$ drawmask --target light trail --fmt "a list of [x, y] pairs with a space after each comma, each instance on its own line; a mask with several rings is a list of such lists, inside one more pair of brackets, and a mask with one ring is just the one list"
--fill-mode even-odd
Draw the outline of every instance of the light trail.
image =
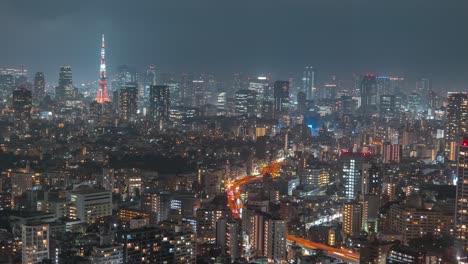
[[[252, 176], [244, 176], [237, 180], [226, 182], [225, 187], [228, 198], [228, 205], [232, 212], [234, 218], [241, 218], [241, 212], [243, 208], [243, 205], [240, 194], [241, 194], [240, 190], [243, 185], [262, 179], [263, 174], [271, 174], [273, 178], [278, 177], [284, 159], [282, 158], [263, 167], [260, 174]], [[303, 247], [313, 249], [318, 249], [326, 251], [330, 255], [335, 255], [335, 257], [350, 261], [359, 263], [359, 254], [341, 249], [336, 248], [291, 235], [287, 235], [287, 240], [295, 243]]]

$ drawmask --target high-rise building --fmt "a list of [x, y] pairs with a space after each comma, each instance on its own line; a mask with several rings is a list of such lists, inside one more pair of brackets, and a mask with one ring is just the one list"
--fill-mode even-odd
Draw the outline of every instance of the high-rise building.
[[346, 153], [341, 155], [340, 159], [342, 175], [342, 179], [345, 189], [345, 198], [349, 200], [354, 200], [362, 189], [362, 173], [363, 159], [361, 153]]
[[287, 114], [289, 110], [290, 105], [289, 94], [289, 82], [287, 81], [276, 81], [274, 84], [274, 109], [276, 114]]
[[286, 221], [284, 220], [273, 218], [269, 218], [264, 224], [265, 231], [264, 252], [265, 257], [275, 262], [279, 263], [286, 260], [287, 253], [286, 240]]
[[346, 236], [352, 237], [357, 235], [360, 233], [362, 226], [362, 204], [358, 202], [352, 201], [353, 202], [349, 202], [345, 203], [343, 210], [343, 234]]
[[394, 162], [399, 163], [402, 157], [402, 145], [396, 144], [391, 144], [387, 142], [387, 143], [384, 144], [384, 161], [388, 163], [390, 162]]
[[384, 76], [379, 76], [376, 78], [377, 86], [377, 93], [379, 97], [383, 95], [390, 95], [392, 94], [391, 87], [390, 77]]
[[201, 77], [198, 78], [193, 80], [192, 81], [192, 88], [190, 91], [192, 95], [191, 96], [192, 106], [196, 107], [200, 107], [206, 104], [207, 102], [207, 94], [205, 80]]
[[105, 46], [104, 33], [102, 36], [101, 50], [100, 59], [100, 74], [99, 85], [96, 97], [96, 101], [101, 104], [107, 102], [111, 102], [109, 95], [107, 83], [106, 69], [105, 52]]
[[13, 110], [15, 114], [15, 119], [18, 121], [22, 121], [29, 120], [31, 117], [32, 100], [32, 96], [31, 91], [28, 90], [24, 88], [20, 88], [22, 89], [16, 90], [13, 93]]
[[94, 223], [98, 218], [112, 215], [112, 195], [111, 191], [101, 190], [87, 190], [83, 191], [73, 191], [67, 192], [67, 201], [71, 203], [72, 219], [79, 219], [88, 223]]
[[150, 102], [150, 118], [153, 120], [167, 120], [169, 117], [170, 95], [169, 86], [165, 85], [150, 85], [150, 97], [149, 95]]
[[464, 93], [449, 93], [448, 100], [445, 131], [444, 135], [445, 139], [445, 150], [448, 160], [452, 161], [456, 161], [456, 145], [460, 140], [462, 136], [468, 133], [468, 94]]
[[304, 71], [302, 80], [303, 86], [303, 92], [306, 94], [307, 100], [314, 101], [312, 100], [317, 100], [318, 96], [318, 91], [316, 83], [316, 73], [315, 69], [311, 66], [307, 66]]
[[455, 219], [456, 225], [456, 237], [459, 243], [459, 247], [465, 252], [468, 251], [468, 183], [468, 137], [466, 136], [458, 143], [457, 151], [457, 169], [456, 173], [457, 179], [456, 206], [456, 215]]
[[[150, 87], [157, 84], [156, 81], [156, 67], [153, 65], [149, 65], [146, 70], [145, 79], [145, 86], [144, 95], [145, 97], [149, 95], [150, 91]], [[165, 82], [164, 84], [166, 84]]]
[[220, 115], [225, 115], [227, 111], [227, 96], [226, 92], [222, 92], [218, 94], [217, 101], [217, 114]]
[[38, 72], [35, 74], [34, 81], [34, 91], [33, 89], [34, 97], [38, 100], [42, 100], [44, 97], [46, 93], [45, 86], [45, 80], [44, 75], [42, 72]]
[[137, 113], [137, 97], [138, 89], [136, 85], [134, 84], [125, 84], [120, 88], [119, 93], [119, 98], [120, 116], [122, 120], [128, 122], [135, 121]]
[[393, 117], [396, 111], [395, 96], [393, 95], [381, 95], [380, 98], [380, 113], [382, 117]]
[[257, 95], [255, 91], [251, 90], [244, 89], [236, 92], [235, 97], [235, 110], [236, 114], [245, 115], [251, 115], [251, 116], [255, 115], [257, 99], [256, 98]]
[[375, 113], [376, 108], [377, 104], [377, 85], [376, 76], [372, 74], [366, 74], [363, 78], [361, 82], [360, 88], [361, 96], [361, 109], [363, 114], [371, 114]]
[[21, 226], [22, 242], [22, 264], [39, 263], [43, 263], [44, 260], [49, 259], [49, 225], [45, 224], [29, 225], [26, 224]]
[[117, 67], [116, 79], [116, 83], [114, 84], [118, 87], [114, 87], [114, 89], [117, 88], [117, 89], [125, 85], [131, 84], [135, 85], [138, 84], [138, 75], [137, 71], [133, 67], [126, 65], [121, 65]]
[[286, 259], [286, 224], [285, 220], [274, 217], [262, 211], [257, 210], [253, 208], [247, 208], [243, 225], [245, 226], [245, 232], [248, 238], [248, 243], [256, 255], [266, 257], [272, 262], [278, 263]]
[[226, 218], [219, 218], [216, 223], [216, 245], [220, 247], [221, 253], [225, 255], [229, 255], [232, 261], [240, 257], [241, 257], [242, 241], [241, 225], [239, 220], [237, 220]]
[[421, 97], [426, 98], [432, 88], [430, 79], [424, 78], [420, 78], [416, 83], [416, 91]]
[[59, 78], [59, 83], [55, 90], [55, 97], [60, 101], [67, 100], [71, 100], [75, 98], [76, 94], [76, 89], [73, 85], [72, 78], [72, 74], [71, 67], [69, 66], [62, 66], [60, 67]]
[[269, 86], [269, 81], [267, 77], [259, 76], [259, 77], [252, 79], [249, 80], [249, 85], [248, 89], [251, 90], [255, 91], [257, 95], [257, 99], [260, 101], [265, 99], [265, 95]]

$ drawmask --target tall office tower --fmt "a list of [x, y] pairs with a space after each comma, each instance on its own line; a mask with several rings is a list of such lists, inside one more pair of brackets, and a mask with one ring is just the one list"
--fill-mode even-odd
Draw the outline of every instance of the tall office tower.
[[251, 90], [244, 89], [236, 92], [235, 97], [235, 114], [254, 116], [255, 115], [257, 99], [256, 98], [257, 95], [255, 91]]
[[307, 100], [314, 101], [318, 99], [318, 92], [316, 84], [316, 73], [315, 69], [311, 66], [307, 66], [304, 71], [302, 80], [303, 86], [303, 92], [305, 92], [307, 97]]
[[270, 218], [264, 224], [265, 228], [264, 255], [269, 259], [277, 263], [280, 263], [286, 260], [287, 255], [286, 238], [286, 224], [285, 220], [278, 219], [274, 218]]
[[376, 109], [377, 101], [377, 87], [376, 76], [372, 74], [366, 74], [363, 78], [361, 82], [360, 88], [361, 96], [361, 110], [363, 114], [371, 114], [375, 113]]
[[346, 153], [341, 155], [340, 160], [342, 175], [342, 181], [345, 188], [345, 199], [352, 200], [356, 198], [358, 194], [362, 189], [362, 176], [363, 158], [360, 153]]
[[22, 89], [16, 90], [13, 93], [13, 100], [12, 104], [14, 113], [15, 113], [15, 117], [16, 121], [25, 121], [30, 119], [31, 117], [32, 100], [32, 96], [31, 91], [28, 90], [24, 88], [20, 88]]
[[97, 219], [103, 217], [112, 215], [112, 192], [104, 190], [88, 189], [90, 190], [78, 191], [71, 191], [67, 192], [67, 200], [71, 205], [71, 209], [73, 217], [71, 218], [79, 219], [88, 223], [88, 224], [95, 223]]
[[384, 147], [384, 162], [389, 163], [391, 162], [400, 163], [400, 162], [402, 155], [402, 145], [396, 144], [390, 144], [390, 142], [386, 142], [383, 147]]
[[153, 121], [158, 120], [166, 120], [169, 118], [169, 114], [170, 96], [169, 86], [165, 85], [150, 85], [150, 97], [149, 95], [150, 102], [150, 117]]
[[361, 230], [362, 224], [362, 206], [359, 202], [354, 201], [345, 203], [343, 210], [343, 230], [344, 238], [348, 237], [352, 237], [359, 234]]
[[430, 79], [424, 78], [420, 78], [416, 83], [416, 92], [423, 98], [427, 98], [428, 95], [432, 88]]
[[43, 263], [44, 260], [49, 259], [49, 224], [39, 224], [35, 225], [21, 225], [22, 243], [22, 264], [39, 263]]
[[38, 100], [42, 100], [45, 96], [46, 93], [45, 88], [45, 80], [44, 75], [42, 72], [38, 72], [35, 74], [34, 83], [34, 91], [33, 89], [34, 94], [34, 98], [35, 98]]
[[304, 114], [308, 109], [307, 110], [306, 98], [306, 94], [301, 91], [302, 92], [298, 92], [297, 97], [297, 106], [298, 112]]
[[192, 96], [193, 94], [191, 93], [192, 81], [192, 76], [188, 74], [182, 74], [180, 77], [180, 95], [181, 101], [183, 106], [191, 106], [192, 104]]
[[218, 94], [217, 101], [217, 105], [216, 103], [217, 109], [217, 114], [220, 115], [225, 115], [227, 111], [227, 97], [226, 92], [222, 92]]
[[[370, 166], [366, 165], [365, 167], [363, 164], [363, 194], [372, 194], [380, 196], [382, 192], [383, 171], [381, 167], [375, 163], [371, 163]], [[364, 174], [364, 170], [365, 168], [365, 172]]]
[[402, 92], [402, 91], [405, 87], [405, 79], [400, 77], [391, 77], [389, 78], [390, 82], [390, 89], [389, 94], [394, 95]]
[[379, 76], [376, 78], [377, 86], [377, 93], [379, 98], [383, 95], [390, 95], [391, 93], [391, 86], [390, 77], [384, 76]]
[[71, 66], [62, 66], [60, 67], [59, 78], [59, 83], [55, 90], [55, 95], [56, 99], [61, 100], [67, 100], [74, 99], [76, 94], [75, 95], [76, 91], [74, 87], [73, 87]]
[[137, 97], [138, 89], [136, 85], [134, 84], [125, 84], [120, 88], [119, 92], [119, 96], [120, 116], [123, 121], [135, 121], [137, 113]]
[[204, 80], [201, 77], [196, 79], [192, 80], [192, 87], [191, 91], [192, 101], [192, 106], [197, 107], [201, 107], [201, 106], [206, 104], [207, 103], [206, 92], [206, 85]]
[[445, 135], [445, 150], [448, 160], [452, 161], [456, 161], [456, 146], [462, 136], [468, 133], [468, 93], [449, 93], [448, 100], [446, 121], [445, 130], [444, 137]]
[[265, 97], [267, 90], [269, 86], [269, 81], [267, 77], [260, 76], [256, 78], [254, 78], [249, 80], [249, 85], [248, 89], [251, 90], [255, 91], [257, 94], [257, 100], [261, 101], [262, 100], [266, 99]]
[[274, 109], [276, 114], [287, 114], [289, 110], [290, 103], [289, 98], [289, 82], [285, 81], [276, 81], [274, 84]]
[[138, 75], [136, 71], [133, 67], [126, 65], [121, 65], [117, 67], [116, 82], [116, 88], [119, 88], [125, 85], [130, 84], [137, 85], [138, 81]]
[[11, 91], [15, 85], [15, 77], [11, 74], [2, 73], [1, 75], [0, 73], [0, 91], [8, 92], [12, 92]]
[[456, 224], [456, 237], [458, 241], [460, 247], [464, 252], [468, 251], [468, 190], [467, 186], [468, 178], [468, 137], [465, 136], [458, 146], [457, 177], [456, 208], [455, 220]]
[[390, 118], [394, 116], [396, 112], [395, 100], [395, 96], [393, 95], [381, 95], [380, 98], [380, 113], [381, 117], [390, 117]]
[[106, 70], [105, 52], [105, 48], [104, 33], [102, 36], [101, 52], [100, 59], [100, 74], [99, 85], [96, 97], [96, 101], [101, 104], [105, 103], [106, 102], [111, 102], [111, 100], [109, 96], [107, 83]]
[[[144, 95], [145, 97], [149, 95], [150, 91], [150, 87], [157, 84], [156, 81], [156, 67], [153, 65], [149, 65], [146, 70], [144, 84]], [[164, 84], [162, 83], [161, 83], [159, 84]]]

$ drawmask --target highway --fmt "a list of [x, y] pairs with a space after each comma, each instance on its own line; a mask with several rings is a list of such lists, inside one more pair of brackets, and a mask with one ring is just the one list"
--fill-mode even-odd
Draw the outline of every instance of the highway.
[[[267, 173], [271, 174], [273, 178], [278, 177], [283, 160], [284, 159], [279, 159], [263, 167], [260, 174], [252, 176], [244, 176], [235, 180], [226, 182], [225, 187], [228, 198], [228, 205], [232, 211], [233, 216], [236, 218], [240, 218], [241, 216], [243, 205], [241, 198], [241, 192], [240, 190], [243, 185], [262, 179], [262, 176]], [[317, 249], [325, 251], [330, 256], [352, 263], [359, 263], [359, 254], [345, 250], [328, 246], [323, 244], [318, 243], [302, 238], [290, 235], [286, 235], [289, 242], [293, 242], [302, 247], [309, 249]]]

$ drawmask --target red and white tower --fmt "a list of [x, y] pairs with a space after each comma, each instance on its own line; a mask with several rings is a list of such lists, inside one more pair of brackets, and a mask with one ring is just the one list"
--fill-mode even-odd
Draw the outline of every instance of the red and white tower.
[[100, 70], [100, 74], [99, 85], [97, 94], [96, 99], [97, 102], [101, 104], [107, 102], [111, 102], [111, 100], [108, 93], [107, 81], [106, 77], [106, 73], [105, 52], [105, 48], [104, 35], [103, 33], [102, 38], [101, 55]]

